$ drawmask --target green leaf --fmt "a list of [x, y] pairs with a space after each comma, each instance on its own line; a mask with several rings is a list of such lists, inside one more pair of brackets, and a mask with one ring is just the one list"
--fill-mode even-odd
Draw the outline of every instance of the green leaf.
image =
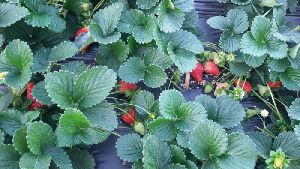
[[272, 71], [280, 72], [284, 72], [289, 66], [290, 64], [288, 59], [287, 58], [279, 59], [268, 58], [267, 62], [269, 67], [270, 67]]
[[111, 44], [105, 45], [101, 45], [99, 50], [102, 52], [99, 52], [97, 56], [97, 60], [96, 60], [99, 65], [105, 65], [114, 70], [117, 71], [121, 64], [127, 59], [129, 52], [129, 47], [122, 41], [118, 41], [116, 42]]
[[249, 136], [256, 145], [256, 148], [259, 153], [259, 155], [265, 159], [269, 159], [268, 158], [270, 154], [271, 149], [272, 151], [272, 139], [270, 137], [265, 134], [261, 132], [251, 132], [247, 134], [249, 135]]
[[196, 97], [195, 101], [200, 103], [204, 107], [207, 112], [208, 116], [208, 119], [212, 119], [216, 116], [214, 115], [217, 114], [218, 110], [218, 106], [216, 100], [211, 97], [207, 95], [200, 95]]
[[206, 112], [205, 108], [200, 104], [197, 102], [185, 102], [187, 103], [183, 103], [175, 113], [176, 113], [176, 116], [178, 119], [175, 124], [178, 129], [184, 131], [192, 131], [202, 120], [206, 120], [207, 115]]
[[0, 145], [0, 168], [7, 169], [19, 169], [19, 165], [20, 155], [14, 148], [12, 145]]
[[51, 160], [51, 156], [47, 154], [35, 155], [29, 152], [24, 154], [23, 155], [20, 160], [20, 168], [27, 169], [48, 169], [50, 165]]
[[96, 144], [104, 141], [109, 136], [109, 132], [99, 127], [94, 126], [90, 124], [90, 122], [84, 115], [81, 111], [74, 109], [67, 109], [61, 117], [60, 116], [59, 124], [56, 130], [57, 141], [59, 147], [71, 147], [78, 144], [83, 143], [90, 145], [91, 144]]
[[123, 6], [122, 3], [113, 3], [113, 4], [103, 9], [101, 9], [96, 13], [94, 14], [93, 19], [93, 23], [89, 26], [90, 32], [93, 38], [98, 42], [102, 44], [107, 44], [111, 43], [116, 42], [121, 38], [121, 33], [116, 31], [117, 25], [118, 24], [123, 10]]
[[67, 108], [75, 108], [79, 107], [82, 108], [86, 108], [91, 107], [100, 103], [104, 100], [114, 86], [116, 82], [116, 74], [111, 70], [106, 67], [98, 66], [87, 70], [81, 74], [77, 78], [74, 73], [63, 71], [51, 73], [48, 73], [45, 80], [46, 84], [46, 88], [53, 102], [57, 104], [62, 108], [66, 109]]
[[16, 110], [6, 110], [8, 111], [1, 112], [0, 115], [0, 128], [6, 133], [12, 136], [17, 129], [21, 128], [24, 122], [24, 118], [22, 113]]
[[45, 5], [46, 3], [46, 1], [44, 0], [24, 0], [25, 5], [31, 10], [34, 11], [38, 9], [41, 5]]
[[32, 95], [36, 100], [44, 105], [48, 105], [49, 106], [53, 104], [53, 101], [52, 103], [50, 96], [49, 98], [48, 93], [45, 87], [45, 81], [43, 81], [36, 84], [36, 85], [32, 90]]
[[198, 13], [194, 8], [191, 12], [187, 13], [185, 13], [185, 18], [182, 28], [184, 29], [188, 29], [192, 28], [196, 29], [197, 28], [198, 18]]
[[198, 102], [203, 105], [206, 110], [208, 115], [208, 119], [212, 120], [216, 122], [225, 128], [229, 128], [233, 127], [237, 125], [242, 121], [246, 114], [245, 110], [239, 102], [234, 100], [228, 96], [226, 95], [218, 97], [217, 98], [216, 100], [208, 96], [204, 95], [201, 95], [197, 97], [195, 101]]
[[291, 158], [298, 159], [300, 155], [300, 140], [298, 140], [296, 134], [292, 132], [283, 132], [278, 135], [274, 141], [273, 145], [273, 149], [276, 150], [279, 148], [281, 148], [286, 155]]
[[[239, 9], [231, 9], [227, 14], [227, 18], [228, 25], [227, 29], [232, 29], [233, 32], [237, 34], [239, 34], [244, 32], [249, 29], [248, 28], [249, 26], [247, 13], [243, 10]], [[248, 1], [249, 3], [249, 0], [245, 0]]]
[[176, 140], [178, 144], [178, 145], [184, 148], [188, 148], [189, 145], [187, 143], [189, 142], [189, 138], [191, 134], [190, 132], [184, 131], [180, 131], [177, 133]]
[[214, 117], [211, 119], [216, 122], [225, 128], [230, 128], [240, 124], [240, 123], [246, 115], [246, 113], [242, 105], [237, 101], [233, 99], [226, 95], [218, 97], [217, 97], [216, 101], [218, 106], [218, 110], [217, 114], [213, 115]]
[[75, 77], [75, 73], [71, 72], [63, 71], [58, 72], [48, 73], [45, 79], [46, 86], [44, 87], [46, 88], [49, 95], [54, 103], [58, 104], [59, 107], [66, 108], [70, 108], [79, 106], [74, 103], [75, 101], [74, 96], [72, 96], [73, 92]]
[[255, 168], [257, 157], [257, 152], [255, 148], [255, 144], [253, 142], [247, 135], [240, 133], [234, 133], [229, 135], [228, 140], [228, 149], [226, 152], [226, 154], [221, 156], [222, 157], [217, 157], [218, 165], [219, 163], [220, 168], [229, 169], [241, 169], [239, 168], [251, 169]]
[[161, 67], [155, 65], [151, 65], [146, 67], [146, 70], [144, 78], [144, 83], [148, 86], [152, 88], [156, 88], [161, 86], [165, 83], [168, 78], [166, 73], [165, 72]]
[[232, 2], [233, 3], [239, 5], [245, 5], [251, 2], [251, 0], [231, 0]]
[[8, 108], [8, 106], [12, 103], [13, 99], [13, 95], [12, 93], [9, 89], [5, 88], [4, 89], [0, 89], [0, 96], [1, 94], [0, 101], [0, 112], [1, 112]]
[[182, 72], [189, 72], [196, 67], [197, 61], [195, 57], [195, 54], [199, 54], [203, 52], [203, 47], [201, 43], [197, 37], [193, 34], [190, 32], [183, 30], [179, 30], [179, 31], [169, 34], [161, 33], [157, 33], [156, 36], [156, 42], [160, 49], [164, 51], [166, 54], [170, 55], [171, 58], [175, 64], [180, 70]]
[[227, 150], [228, 144], [228, 140], [227, 135], [225, 131], [221, 126], [214, 122], [207, 120], [205, 120], [198, 125], [191, 134], [189, 138], [189, 149], [191, 150], [192, 154], [196, 157], [201, 160], [206, 160], [212, 157], [216, 157], [222, 155]]
[[143, 153], [142, 155], [143, 147], [143, 143], [140, 136], [136, 134], [130, 134], [123, 136], [118, 139], [116, 145], [117, 153], [120, 158], [125, 161], [131, 162], [135, 162], [143, 158]]
[[0, 146], [3, 145], [5, 138], [5, 133], [4, 132], [0, 130]]
[[50, 25], [51, 21], [51, 19], [49, 15], [49, 12], [52, 10], [56, 10], [56, 9], [46, 5], [42, 5], [37, 8], [38, 9], [34, 9], [34, 11], [30, 12], [30, 14], [25, 18], [25, 22], [30, 25], [34, 27], [40, 27], [44, 28]]
[[2, 46], [5, 41], [5, 39], [4, 35], [0, 34], [0, 48]]
[[241, 36], [236, 34], [233, 34], [229, 31], [224, 31], [221, 36], [219, 42], [220, 46], [221, 44], [222, 49], [223, 49], [228, 52], [233, 52], [239, 49], [240, 47]]
[[295, 132], [296, 137], [297, 135], [298, 140], [300, 140], [300, 125], [296, 125], [298, 126], [295, 126], [294, 130]]
[[173, 90], [166, 90], [161, 93], [159, 99], [159, 109], [162, 116], [166, 118], [172, 119], [177, 118], [177, 116], [176, 112], [185, 101], [183, 96], [179, 91]]
[[224, 31], [221, 36], [219, 41], [221, 46], [225, 51], [232, 52], [238, 50], [240, 47], [241, 36], [239, 35], [247, 30], [249, 26], [248, 19], [248, 17], [245, 11], [238, 9], [232, 9], [227, 13], [227, 17], [226, 18], [222, 16], [217, 16], [210, 18], [207, 22], [210, 26], [216, 29], [219, 29]]
[[172, 145], [170, 146], [172, 159], [170, 160], [174, 163], [178, 163], [183, 164], [186, 162], [186, 157], [185, 153], [183, 149], [176, 145]]
[[251, 67], [247, 64], [243, 62], [240, 63], [235, 61], [233, 61], [229, 63], [229, 68], [231, 73], [238, 76], [243, 76], [250, 72], [252, 69], [252, 67]]
[[49, 30], [50, 30], [57, 33], [63, 32], [66, 28], [66, 22], [63, 17], [62, 19], [61, 16], [60, 18], [57, 8], [53, 7], [51, 7], [55, 10], [50, 10], [49, 13], [51, 21], [49, 27], [48, 25]]
[[160, 49], [156, 48], [150, 48], [143, 54], [144, 56], [144, 61], [146, 65], [155, 65], [159, 66], [164, 69], [166, 69], [172, 65], [173, 63], [170, 57], [170, 56], [167, 55], [163, 53]]
[[185, 169], [187, 168], [183, 165], [179, 164], [174, 164], [170, 165], [166, 168], [169, 169]]
[[228, 26], [227, 18], [223, 16], [214, 16], [212, 17], [207, 20], [207, 24], [211, 26], [212, 28], [216, 29], [225, 30], [227, 29], [229, 25]]
[[28, 10], [26, 8], [19, 6], [16, 4], [5, 3], [1, 3], [0, 6], [0, 14], [1, 12], [0, 21], [0, 27], [6, 27], [11, 25], [20, 20], [26, 16], [28, 15]]
[[160, 140], [154, 136], [151, 136], [151, 135], [143, 139], [143, 157], [144, 168], [146, 169], [161, 168], [166, 168], [171, 160], [171, 152], [169, 147], [167, 143]]
[[132, 34], [136, 41], [141, 44], [148, 43], [152, 41], [154, 36], [154, 32], [157, 26], [156, 23], [156, 18], [152, 15], [146, 16], [142, 11], [135, 9], [131, 9], [122, 14], [118, 28], [119, 31]]
[[150, 92], [142, 90], [143, 91], [139, 91], [137, 95], [136, 94], [134, 101], [135, 99], [135, 108], [137, 112], [141, 115], [146, 116], [150, 113], [154, 113], [156, 112], [152, 112], [152, 110], [155, 104], [155, 100], [154, 95]]
[[148, 124], [147, 129], [148, 127], [149, 131], [151, 134], [156, 136], [162, 140], [164, 140], [168, 141], [174, 139], [176, 136], [177, 130], [175, 126], [175, 120], [168, 119], [164, 118], [158, 118]]
[[114, 86], [116, 82], [116, 73], [112, 70], [105, 67], [97, 66], [99, 67], [94, 67], [88, 70], [87, 70], [78, 77], [75, 82], [74, 87], [74, 91], [80, 91], [78, 95], [74, 94], [75, 98], [79, 98], [78, 103], [80, 108], [81, 107], [88, 108], [100, 103], [107, 97]]
[[282, 73], [280, 75], [281, 80], [283, 84], [286, 88], [290, 90], [294, 90], [296, 91], [300, 90], [300, 83], [299, 85], [300, 77], [300, 69], [287, 68], [289, 69], [286, 70]]
[[174, 6], [180, 10], [184, 12], [191, 12], [194, 8], [194, 1], [192, 0], [174, 0]]
[[76, 74], [80, 74], [84, 72], [88, 67], [83, 61], [71, 61], [73, 62], [69, 62], [63, 65], [62, 66], [60, 70], [63, 71], [67, 71], [72, 72]]
[[[68, 155], [65, 150], [64, 150], [60, 148], [54, 147], [50, 149], [49, 150], [48, 152], [51, 157], [51, 158], [57, 166], [61, 169], [72, 169], [72, 163]], [[82, 154], [78, 155], [81, 156], [81, 155]]]
[[159, 0], [137, 0], [136, 3], [140, 9], [150, 9], [154, 7], [155, 5], [156, 7], [156, 5]]
[[191, 52], [184, 49], [179, 49], [181, 48], [176, 49], [176, 48], [172, 42], [171, 41], [168, 45], [168, 53], [175, 64], [182, 73], [189, 72], [196, 67], [197, 63], [197, 61], [195, 57], [195, 54]]
[[114, 111], [114, 107], [109, 103], [104, 101], [104, 102], [101, 103], [94, 106], [90, 108], [82, 109], [83, 114], [85, 115], [87, 119], [91, 122], [92, 125], [98, 126], [108, 130], [111, 131], [117, 128], [118, 122], [118, 120], [116, 112]]
[[78, 51], [78, 49], [74, 43], [69, 41], [65, 41], [63, 42], [62, 42], [53, 48], [50, 54], [49, 59], [50, 62], [55, 62], [59, 61], [64, 60], [71, 57], [77, 53]]
[[54, 145], [55, 145], [55, 141], [56, 139], [51, 127], [47, 124], [42, 122], [35, 122], [27, 126], [26, 136], [28, 147], [33, 154], [38, 155], [42, 154], [44, 152], [50, 147]]
[[34, 59], [32, 67], [32, 70], [34, 73], [39, 72], [43, 73], [47, 71], [47, 68], [48, 70], [50, 65], [49, 61], [49, 57], [51, 52], [51, 49], [47, 48], [40, 48], [39, 51], [38, 49], [34, 55]]
[[[71, 160], [73, 165], [72, 164], [73, 169], [94, 169], [96, 165], [94, 159], [91, 154], [87, 151], [78, 149], [71, 149], [67, 151], [67, 152]], [[78, 155], [79, 154], [81, 155]]]
[[197, 165], [192, 161], [188, 160], [187, 161], [185, 165], [187, 169], [198, 169]]
[[292, 104], [289, 109], [288, 113], [289, 117], [296, 120], [300, 120], [300, 98], [296, 98], [298, 99], [294, 100]]
[[185, 14], [181, 10], [174, 6], [173, 2], [172, 2], [169, 0], [163, 0], [160, 5], [159, 8], [158, 15], [158, 24], [160, 28], [161, 31], [168, 33], [174, 32], [178, 30], [182, 27], [185, 18]]
[[260, 57], [256, 57], [249, 55], [244, 55], [244, 59], [247, 64], [248, 65], [255, 68], [261, 66], [264, 62], [267, 56], [265, 55]]
[[31, 72], [30, 67], [32, 66], [33, 62], [33, 55], [31, 52], [30, 47], [26, 44], [28, 43], [18, 40], [13, 40], [0, 55], [1, 55], [0, 62], [0, 71], [4, 72], [8, 72], [5, 79], [5, 83], [11, 87], [16, 88], [21, 88], [26, 85], [29, 81], [31, 77]]
[[118, 74], [121, 79], [129, 83], [136, 83], [144, 79], [145, 73], [145, 65], [142, 59], [141, 59], [137, 57], [130, 57], [125, 63], [121, 65], [118, 71]]
[[23, 154], [27, 152], [29, 152], [26, 136], [26, 133], [27, 127], [25, 126], [21, 127], [20, 129], [16, 130], [12, 140], [13, 144], [13, 145], [17, 151], [21, 154]]
[[273, 38], [271, 34], [271, 25], [272, 27], [270, 20], [265, 17], [261, 16], [256, 16], [252, 24], [251, 31], [252, 32], [247, 32], [243, 37], [241, 42], [242, 48], [242, 50], [244, 53], [259, 57], [259, 56], [263, 56], [265, 54], [270, 54], [271, 57], [276, 59], [280, 59], [286, 57], [288, 49], [287, 44], [283, 42]]

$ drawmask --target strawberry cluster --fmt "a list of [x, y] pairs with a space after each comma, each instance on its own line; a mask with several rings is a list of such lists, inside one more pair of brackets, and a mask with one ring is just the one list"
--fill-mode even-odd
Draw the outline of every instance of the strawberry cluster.
[[209, 75], [215, 76], [219, 76], [220, 74], [220, 70], [216, 63], [215, 62], [210, 60], [208, 61], [204, 64], [204, 66], [199, 62], [196, 67], [196, 68], [192, 70], [191, 75], [196, 82], [198, 83], [202, 83], [203, 79], [203, 73], [205, 73]]

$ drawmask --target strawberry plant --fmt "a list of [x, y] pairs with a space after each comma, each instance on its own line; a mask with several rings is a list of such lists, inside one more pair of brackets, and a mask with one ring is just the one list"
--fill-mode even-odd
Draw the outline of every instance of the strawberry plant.
[[299, 78], [297, 74], [299, 74], [299, 66], [297, 60], [299, 57], [299, 40], [300, 34], [295, 25], [294, 26], [288, 23], [285, 18], [287, 8], [292, 9], [293, 4], [298, 3], [294, 1], [288, 3], [281, 1], [276, 2], [275, 0], [273, 6], [266, 5], [267, 0], [260, 3], [247, 1], [247, 3], [235, 3], [234, 9], [230, 9], [225, 17], [223, 16], [215, 16], [209, 19], [207, 22], [211, 27], [223, 31], [219, 42], [220, 46], [224, 51], [233, 53], [237, 56], [234, 61], [229, 62], [229, 66], [231, 73], [240, 76], [256, 72], [263, 78], [264, 83], [281, 81], [284, 87], [290, 90], [298, 91], [300, 89], [298, 85]]
[[193, 6], [193, 1], [165, 0], [143, 1], [137, 0], [136, 2], [122, 1], [107, 4], [104, 8], [95, 13], [89, 26], [90, 36], [90, 40], [100, 43], [100, 51], [97, 57], [97, 63], [101, 65], [105, 65], [117, 71], [120, 78], [129, 83], [135, 83], [142, 81], [148, 86], [152, 88], [156, 88], [164, 85], [168, 77], [164, 70], [175, 64], [182, 73], [188, 72], [195, 68], [197, 63], [196, 54], [202, 53], [203, 49], [201, 42], [193, 32], [196, 30], [197, 14]]
[[[15, 40], [9, 43], [1, 55], [1, 71], [8, 71], [4, 81], [10, 89], [2, 92], [2, 104], [0, 116], [0, 125], [2, 136], [2, 144], [5, 139], [5, 144], [1, 145], [0, 151], [2, 155], [0, 165], [2, 169], [8, 166], [15, 166], [12, 168], [47, 168], [54, 164], [60, 168], [71, 168], [78, 165], [83, 165], [84, 167], [93, 168], [95, 164], [90, 154], [85, 149], [79, 149], [81, 145], [90, 145], [103, 142], [117, 126], [117, 116], [112, 105], [104, 100], [115, 85], [117, 76], [112, 70], [102, 66], [92, 67], [88, 67], [80, 61], [70, 62], [62, 66], [60, 70], [51, 72], [52, 67], [57, 61], [62, 60], [73, 55], [78, 49], [70, 42], [63, 42], [52, 49], [42, 49], [34, 59], [30, 47], [24, 42], [19, 40]], [[33, 72], [39, 72], [45, 78], [35, 85], [31, 82], [26, 85], [31, 78]], [[58, 124], [46, 123], [50, 120], [43, 118], [52, 111], [57, 111], [52, 117], [58, 116]], [[28, 109], [37, 111], [27, 111], [24, 106], [27, 100], [22, 93], [27, 88], [27, 98], [31, 103], [28, 107]], [[83, 159], [76, 159], [71, 153], [78, 152]], [[12, 144], [9, 144], [10, 137], [12, 137]], [[104, 120], [108, 118], [110, 121]], [[36, 61], [42, 58], [43, 60]]]
[[[230, 132], [232, 128], [240, 125], [246, 113], [240, 104], [227, 96], [219, 97], [215, 99], [205, 95], [198, 96], [195, 101], [187, 102], [183, 97], [180, 92], [173, 90], [167, 90], [162, 92], [158, 100], [159, 111], [158, 112], [158, 117], [153, 120], [146, 120], [146, 134], [143, 138], [137, 134], [131, 134], [123, 136], [118, 140], [116, 146], [119, 157], [125, 161], [134, 162], [134, 167], [153, 168], [194, 168], [203, 167], [214, 168], [218, 166], [221, 168], [241, 168], [254, 168], [258, 153], [255, 148], [254, 142], [245, 134], [236, 132]], [[155, 102], [154, 98], [150, 103], [151, 93], [147, 98], [143, 97], [136, 97], [136, 104], [139, 108], [138, 114], [142, 115], [153, 112], [151, 108]], [[141, 95], [144, 95], [148, 92], [141, 91]]]

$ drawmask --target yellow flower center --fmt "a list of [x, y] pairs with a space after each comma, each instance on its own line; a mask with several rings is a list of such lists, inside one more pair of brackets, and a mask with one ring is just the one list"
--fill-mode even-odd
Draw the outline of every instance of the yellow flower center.
[[282, 169], [283, 167], [284, 159], [281, 157], [276, 157], [274, 161], [274, 168], [278, 169]]

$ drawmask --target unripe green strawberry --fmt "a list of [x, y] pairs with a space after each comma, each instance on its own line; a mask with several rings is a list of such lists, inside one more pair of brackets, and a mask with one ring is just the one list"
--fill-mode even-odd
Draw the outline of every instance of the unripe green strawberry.
[[277, 5], [277, 4], [276, 0], [261, 0], [260, 5], [262, 7], [270, 7], [271, 8]]
[[213, 89], [213, 86], [210, 84], [209, 84], [205, 86], [204, 92], [207, 94], [211, 93]]
[[210, 51], [204, 51], [204, 53], [203, 54], [205, 58], [209, 58], [209, 57], [211, 53]]
[[85, 12], [89, 10], [90, 6], [89, 7], [89, 3], [82, 3], [82, 8], [84, 12], [85, 10]]
[[207, 59], [208, 60], [212, 60], [217, 57], [218, 57], [218, 53], [216, 52], [211, 52]]
[[268, 88], [268, 87], [258, 84], [257, 87], [259, 94], [264, 97], [269, 97], [270, 95]]
[[141, 135], [145, 135], [145, 129], [144, 124], [140, 122], [136, 122], [133, 127], [134, 130]]

